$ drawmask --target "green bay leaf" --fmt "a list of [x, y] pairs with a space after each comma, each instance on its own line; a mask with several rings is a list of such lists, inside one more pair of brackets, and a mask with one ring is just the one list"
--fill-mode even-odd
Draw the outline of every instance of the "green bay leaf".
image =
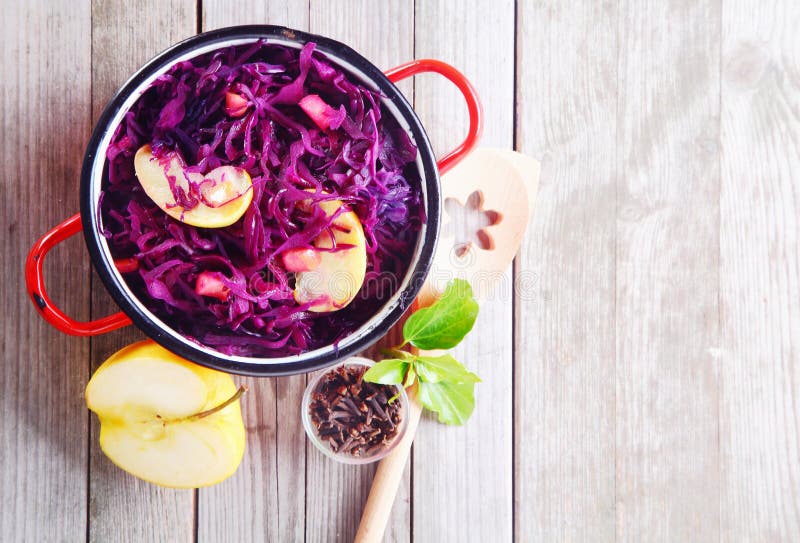
[[421, 355], [416, 357], [414, 365], [417, 373], [422, 380], [433, 383], [443, 381], [454, 383], [480, 382], [480, 378], [475, 374], [470, 372], [450, 354], [446, 354], [441, 356], [435, 357]]
[[463, 383], [456, 383], [442, 382], [432, 383], [419, 380], [418, 385], [418, 398], [424, 407], [438, 413], [439, 421], [446, 424], [455, 425], [463, 425], [470, 416], [475, 407], [474, 392], [475, 382]]
[[408, 361], [400, 359], [387, 359], [377, 363], [364, 373], [363, 380], [370, 382], [381, 384], [400, 384], [404, 383], [410, 363]]
[[412, 314], [406, 322], [403, 328], [403, 333], [405, 341], [420, 349], [428, 350], [441, 349], [448, 349], [456, 346], [472, 328], [477, 317], [479, 307], [473, 296], [472, 288], [466, 280], [456, 279], [449, 283], [441, 298], [429, 307], [421, 309]]

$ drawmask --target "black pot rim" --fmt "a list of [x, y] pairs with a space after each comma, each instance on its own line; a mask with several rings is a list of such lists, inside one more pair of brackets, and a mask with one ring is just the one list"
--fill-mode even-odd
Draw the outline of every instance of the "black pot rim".
[[[248, 25], [222, 28], [193, 36], [170, 47], [146, 63], [116, 92], [96, 123], [85, 154], [81, 175], [80, 199], [84, 238], [93, 264], [110, 295], [140, 330], [165, 348], [200, 365], [231, 373], [261, 377], [300, 374], [328, 367], [371, 346], [387, 333], [411, 304], [419, 292], [431, 266], [438, 236], [441, 210], [441, 195], [439, 174], [431, 144], [422, 124], [410, 104], [382, 71], [353, 49], [333, 39], [283, 27], [270, 25]], [[423, 238], [417, 242], [422, 244], [415, 262], [407, 273], [408, 281], [392, 308], [361, 337], [342, 348], [314, 355], [312, 351], [296, 355], [297, 361], [271, 362], [271, 358], [252, 358], [253, 362], [239, 362], [222, 353], [209, 351], [178, 339], [165, 330], [166, 324], [154, 321], [149, 314], [134, 303], [123, 287], [122, 279], [110, 269], [113, 263], [108, 261], [101, 247], [104, 242], [97, 223], [96, 202], [92, 200], [91, 181], [96, 159], [105, 160], [97, 155], [102, 140], [112, 127], [111, 122], [134, 91], [153, 73], [173, 64], [175, 59], [202, 47], [239, 39], [291, 41], [298, 45], [313, 41], [317, 50], [339, 65], [343, 61], [360, 70], [375, 87], [379, 89], [395, 107], [409, 128], [410, 134], [418, 149], [427, 220]]]

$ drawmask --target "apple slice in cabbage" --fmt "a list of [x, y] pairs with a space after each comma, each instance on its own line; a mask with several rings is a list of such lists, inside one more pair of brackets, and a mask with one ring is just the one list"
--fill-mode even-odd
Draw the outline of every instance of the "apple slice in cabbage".
[[[214, 169], [205, 176], [197, 172], [187, 172], [185, 163], [178, 153], [172, 152], [161, 158], [155, 158], [149, 144], [140, 148], [135, 155], [134, 164], [136, 175], [146, 194], [168, 215], [189, 225], [208, 228], [217, 228], [231, 225], [241, 218], [251, 203], [253, 195], [251, 178], [244, 169], [231, 166], [222, 166]], [[185, 193], [189, 194], [189, 182], [198, 184], [203, 198], [194, 207], [187, 209], [177, 204], [170, 183], [171, 177], [176, 187], [182, 188]]]
[[[301, 304], [312, 303], [309, 310], [315, 312], [330, 312], [343, 308], [353, 300], [363, 284], [366, 271], [366, 241], [362, 225], [358, 217], [353, 211], [345, 209], [336, 214], [344, 204], [338, 200], [328, 200], [317, 203], [329, 217], [335, 216], [330, 231], [323, 232], [312, 243], [319, 253], [319, 261], [313, 269], [297, 273], [294, 295], [296, 301]], [[326, 250], [343, 245], [350, 247], [332, 251]]]

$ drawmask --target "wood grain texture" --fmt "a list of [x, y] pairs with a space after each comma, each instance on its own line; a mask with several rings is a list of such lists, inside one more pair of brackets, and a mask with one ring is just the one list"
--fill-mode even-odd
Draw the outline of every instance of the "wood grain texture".
[[616, 259], [616, 425], [617, 536], [620, 541], [714, 541], [719, 539], [719, 493], [718, 360], [712, 352], [719, 344], [718, 302], [719, 268], [719, 74], [720, 4], [719, 0], [679, 3], [624, 1], [619, 5], [619, 70], [617, 226]]
[[[414, 542], [441, 541], [510, 541], [513, 532], [512, 515], [512, 309], [511, 274], [509, 269], [495, 294], [481, 303], [480, 313], [473, 332], [454, 351], [454, 356], [484, 380], [476, 386], [476, 410], [464, 427], [446, 427], [427, 415], [421, 421], [413, 451], [413, 538]], [[415, 57], [435, 58], [449, 63], [461, 70], [477, 89], [484, 107], [486, 123], [481, 145], [511, 148], [513, 140], [514, 22], [514, 2], [509, 0], [493, 2], [489, 10], [482, 1], [416, 2]], [[415, 106], [438, 155], [442, 155], [461, 141], [466, 133], [468, 119], [463, 98], [447, 80], [433, 75], [415, 78]], [[449, 217], [445, 214], [442, 225], [447, 225]], [[469, 278], [477, 287], [478, 278]]]
[[[165, 490], [134, 479], [113, 466], [99, 450], [97, 421], [84, 409], [83, 390], [91, 369], [142, 334], [131, 328], [93, 339], [70, 338], [54, 330], [35, 313], [23, 291], [22, 260], [37, 237], [78, 209], [79, 168], [94, 120], [121, 83], [151, 55], [196, 32], [199, 12], [204, 30], [235, 24], [268, 23], [309, 30], [344, 41], [385, 69], [415, 57], [437, 57], [456, 65], [476, 84], [488, 111], [484, 145], [509, 146], [541, 159], [543, 168], [537, 207], [513, 275], [514, 295], [483, 306], [476, 334], [455, 354], [481, 376], [476, 413], [465, 428], [447, 428], [425, 418], [390, 521], [386, 541], [800, 541], [800, 198], [800, 40], [800, 8], [791, 0], [746, 0], [542, 2], [281, 0], [178, 0], [123, 3], [99, 0], [64, 3], [35, 1], [3, 3], [0, 170], [4, 189], [0, 222], [4, 278], [0, 283], [4, 364], [0, 371], [0, 537], [1, 541], [349, 541], [353, 536], [375, 468], [334, 465], [306, 442], [298, 412], [306, 377], [254, 380], [242, 405], [249, 436], [245, 460], [234, 478], [199, 493]], [[52, 252], [45, 269], [52, 296], [68, 314], [83, 320], [118, 310], [91, 269], [83, 240], [76, 236]], [[461, 139], [467, 118], [459, 94], [441, 77], [424, 76], [400, 85], [415, 104], [439, 154]]]
[[761, 4], [757, 11], [744, 1], [723, 2], [722, 28], [720, 298], [722, 344], [719, 352], [723, 390], [720, 401], [722, 541], [800, 541], [800, 308], [800, 186], [797, 173], [800, 169], [800, 43], [797, 32], [800, 21], [800, 4], [776, 1]]
[[277, 25], [300, 30], [308, 30], [309, 6], [309, 0], [287, 0], [283, 1], [263, 0], [245, 0], [234, 4], [225, 0], [203, 0], [199, 4], [202, 10], [202, 30], [206, 31], [227, 26], [251, 24], [264, 24]]
[[[0, 369], [0, 536], [4, 541], [43, 541], [83, 540], [86, 531], [87, 465], [86, 441], [88, 421], [81, 393], [88, 375], [88, 342], [59, 333], [39, 317], [28, 298], [22, 270], [27, 252], [40, 235], [77, 211], [81, 159], [90, 128], [90, 45], [84, 38], [91, 28], [89, 3], [83, 2], [53, 6], [46, 2], [4, 3], [0, 53], [6, 72], [0, 83], [0, 121], [3, 137], [0, 147], [0, 171], [4, 193], [0, 221], [3, 278], [0, 282], [3, 363]], [[81, 238], [75, 237], [52, 251], [44, 267], [48, 290], [54, 302], [71, 317], [86, 321], [89, 315], [88, 260]]]
[[247, 445], [243, 461], [235, 475], [220, 485], [199, 491], [198, 523], [198, 541], [302, 541], [304, 537], [305, 465], [305, 435], [297, 416], [305, 380], [301, 377], [275, 379], [236, 378], [237, 383], [244, 383], [251, 389], [241, 403], [247, 434]]
[[613, 541], [615, 536], [614, 495], [614, 319], [615, 161], [617, 78], [616, 2], [594, 2], [575, 5], [552, 1], [541, 5], [520, 1], [517, 22], [517, 149], [543, 161], [538, 199], [516, 268], [515, 359], [515, 539], [519, 541]]
[[[380, 68], [388, 69], [413, 58], [414, 13], [412, 0], [394, 0], [386, 2], [335, 0], [311, 0], [309, 30], [313, 33], [333, 38], [352, 47]], [[376, 465], [351, 466], [335, 463], [320, 453], [309, 443], [308, 448], [307, 469], [306, 537], [308, 542], [352, 541], [366, 500]], [[401, 542], [410, 540], [410, 472], [407, 468], [388, 523], [385, 540]], [[389, 39], [385, 33], [369, 31], [365, 28], [364, 21], [369, 21], [369, 28], [391, 28]], [[411, 85], [400, 85], [408, 97]]]
[[[305, 536], [305, 436], [299, 414], [299, 408], [305, 385], [305, 375], [284, 378], [257, 379], [251, 378], [235, 378], [251, 389], [241, 402], [247, 433], [247, 445], [243, 462], [236, 474], [220, 485], [198, 491], [198, 542], [246, 541], [251, 542], [303, 541]], [[245, 24], [274, 24], [302, 30], [308, 30], [308, 2], [272, 2], [248, 0], [244, 2], [203, 1], [202, 6], [202, 25], [204, 31], [225, 26]]]
[[[192, 541], [194, 534], [194, 491], [164, 489], [139, 480], [125, 473], [110, 462], [98, 446], [99, 426], [96, 416], [92, 415], [90, 446], [90, 507], [89, 540], [101, 543], [116, 541]], [[154, 55], [176, 42], [194, 34], [196, 30], [196, 5], [190, 0], [156, 1], [129, 3], [94, 0], [92, 7], [92, 103], [93, 119], [97, 119], [107, 103], [128, 77]], [[145, 337], [133, 326], [91, 339], [91, 361], [93, 370], [113, 353], [131, 343]], [[92, 275], [92, 317], [98, 318], [120, 310], [106, 291], [97, 274]]]

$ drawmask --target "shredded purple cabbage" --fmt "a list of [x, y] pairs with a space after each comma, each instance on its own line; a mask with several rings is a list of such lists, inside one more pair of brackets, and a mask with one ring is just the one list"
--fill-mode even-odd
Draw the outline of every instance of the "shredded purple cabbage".
[[[338, 342], [370, 318], [398, 288], [407, 270], [424, 217], [415, 145], [394, 119], [381, 110], [379, 94], [352, 80], [307, 43], [301, 50], [260, 42], [213, 52], [175, 65], [149, 88], [126, 114], [107, 151], [108, 173], [99, 205], [109, 246], [115, 259], [136, 258], [139, 270], [124, 275], [131, 289], [152, 312], [188, 338], [227, 354], [260, 357], [292, 355]], [[134, 173], [133, 158], [138, 148], [150, 142], [157, 158], [177, 150], [194, 171], [204, 174], [219, 166], [231, 165], [246, 169], [253, 180], [253, 202], [241, 219], [229, 227], [214, 229], [196, 228], [169, 217], [145, 194]], [[284, 269], [280, 254], [291, 249], [309, 247], [313, 238], [331, 227], [330, 220], [318, 206], [298, 205], [308, 200], [339, 199], [360, 217], [367, 240], [367, 274], [360, 293], [347, 307], [332, 313], [313, 313], [293, 298], [294, 275]], [[319, 129], [296, 103], [309, 94], [319, 95], [334, 111], [328, 130]], [[230, 294], [223, 300], [198, 294], [194, 287], [199, 273], [216, 271]], [[247, 99], [247, 110], [233, 113], [225, 106], [228, 91]]]

